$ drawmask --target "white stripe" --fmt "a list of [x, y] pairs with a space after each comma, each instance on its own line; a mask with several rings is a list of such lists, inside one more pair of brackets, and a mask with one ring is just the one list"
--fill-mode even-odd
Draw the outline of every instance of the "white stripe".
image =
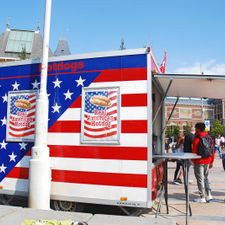
[[[63, 145], [68, 146], [81, 145], [80, 133], [55, 133], [51, 132], [53, 133], [48, 133], [48, 145]], [[147, 134], [139, 133], [134, 133], [130, 134], [120, 134], [120, 147], [124, 146], [143, 147], [147, 147]], [[94, 146], [94, 144], [91, 144], [89, 145]], [[88, 144], [84, 144], [87, 145], [88, 147]]]
[[100, 87], [98, 88], [105, 87], [120, 87], [120, 93], [123, 94], [130, 94], [143, 93], [147, 93], [147, 84], [145, 80], [139, 80], [135, 81], [130, 81], [112, 82], [99, 82], [95, 83], [93, 82], [88, 86], [91, 88], [95, 88]]
[[[55, 195], [68, 196], [73, 196], [81, 198], [92, 198], [110, 200], [115, 200], [119, 201], [121, 197], [127, 197], [128, 201], [146, 201], [147, 192], [147, 188], [122, 187], [115, 186], [97, 185], [74, 184], [68, 183], [52, 182], [51, 190], [51, 194]], [[104, 200], [103, 203], [104, 205]]]
[[[68, 197], [75, 198], [99, 199], [106, 200], [114, 200], [119, 201], [121, 197], [127, 197], [128, 201], [146, 201], [147, 192], [146, 188], [123, 187], [114, 186], [98, 185], [77, 184], [67, 183], [55, 182], [51, 182], [51, 195], [59, 196], [62, 201], [64, 196], [67, 200]], [[1, 183], [3, 190], [14, 191], [28, 192], [28, 180], [20, 179], [9, 178], [5, 178]], [[101, 203], [104, 204], [104, 201]]]
[[[118, 173], [137, 174], [147, 174], [147, 161], [137, 160], [119, 160], [97, 159], [90, 159], [84, 158], [86, 159], [78, 158], [69, 158], [51, 157], [51, 165], [52, 169], [67, 170], [73, 171], [100, 172]], [[30, 156], [25, 156], [17, 165], [17, 167], [24, 167], [28, 168], [29, 164]]]
[[[145, 107], [121, 107], [120, 110], [120, 119], [123, 120], [147, 120], [147, 108]], [[61, 121], [76, 121], [81, 120], [81, 109], [79, 108], [68, 108], [70, 109], [66, 110], [58, 120]]]
[[3, 190], [16, 191], [28, 192], [28, 180], [23, 179], [7, 178], [8, 177], [4, 178], [2, 182], [0, 183], [3, 188], [2, 188]]

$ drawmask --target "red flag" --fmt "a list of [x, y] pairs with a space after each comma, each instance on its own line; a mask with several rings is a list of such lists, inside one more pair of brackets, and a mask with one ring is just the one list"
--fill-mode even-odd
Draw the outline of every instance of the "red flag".
[[160, 64], [160, 69], [161, 73], [165, 73], [166, 67], [166, 51], [164, 52], [164, 56], [161, 66]]

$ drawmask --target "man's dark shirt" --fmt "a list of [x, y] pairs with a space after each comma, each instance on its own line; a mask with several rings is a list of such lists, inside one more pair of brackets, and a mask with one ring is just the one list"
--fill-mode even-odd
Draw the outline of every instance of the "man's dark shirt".
[[194, 139], [194, 134], [193, 134], [189, 132], [186, 136], [185, 134], [184, 143], [184, 152], [188, 153], [192, 153], [192, 143]]

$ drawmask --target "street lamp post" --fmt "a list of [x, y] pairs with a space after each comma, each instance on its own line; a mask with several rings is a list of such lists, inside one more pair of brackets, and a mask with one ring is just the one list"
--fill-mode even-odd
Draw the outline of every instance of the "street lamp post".
[[49, 149], [47, 146], [48, 120], [48, 107], [47, 84], [48, 55], [49, 49], [50, 23], [51, 12], [51, 8], [52, 0], [46, 0], [45, 11], [44, 35], [43, 46], [43, 50], [41, 71], [41, 75], [40, 92], [37, 99], [36, 104], [36, 127], [35, 144], [32, 150], [32, 157], [30, 161], [29, 174], [29, 207], [39, 209], [50, 209], [50, 196], [51, 174], [49, 153]]

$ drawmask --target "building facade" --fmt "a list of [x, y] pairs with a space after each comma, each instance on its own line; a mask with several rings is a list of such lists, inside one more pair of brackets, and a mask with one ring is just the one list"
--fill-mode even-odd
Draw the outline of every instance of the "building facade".
[[174, 105], [176, 101], [176, 98], [168, 97], [165, 102], [165, 117], [167, 125], [167, 127], [175, 126], [179, 126], [180, 133], [184, 133], [185, 126], [193, 127], [197, 122], [205, 122], [203, 121], [208, 120], [212, 123], [215, 117], [215, 108], [214, 101], [207, 99], [182, 98], [180, 98], [177, 104], [169, 121], [167, 121], [170, 116], [171, 113]]

